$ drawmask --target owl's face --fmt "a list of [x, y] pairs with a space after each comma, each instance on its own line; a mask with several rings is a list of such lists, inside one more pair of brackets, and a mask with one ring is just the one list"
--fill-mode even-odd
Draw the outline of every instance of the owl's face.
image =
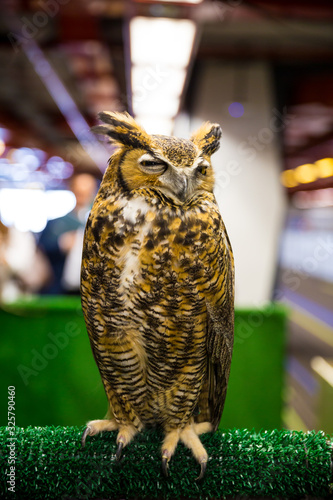
[[164, 194], [173, 199], [177, 204], [182, 203], [189, 199], [193, 194], [199, 190], [212, 191], [214, 186], [214, 175], [209, 156], [202, 155], [200, 150], [193, 142], [169, 137], [157, 136], [151, 136], [153, 146], [148, 150], [144, 148], [133, 149], [127, 153], [126, 160], [122, 162], [120, 168], [123, 179], [130, 190], [133, 190], [144, 187], [152, 187], [159, 190]]
[[[158, 135], [149, 135], [127, 114], [105, 112], [98, 115], [107, 125], [96, 126], [94, 131], [108, 135], [115, 144], [120, 145], [118, 174], [121, 178], [121, 184], [131, 191], [142, 188], [154, 188], [170, 198], [178, 205], [188, 201], [197, 191], [205, 191], [212, 192], [214, 187], [214, 174], [210, 159], [211, 155], [218, 149], [221, 136], [221, 129], [219, 125], [206, 123], [188, 140]], [[109, 168], [114, 168], [111, 161]]]

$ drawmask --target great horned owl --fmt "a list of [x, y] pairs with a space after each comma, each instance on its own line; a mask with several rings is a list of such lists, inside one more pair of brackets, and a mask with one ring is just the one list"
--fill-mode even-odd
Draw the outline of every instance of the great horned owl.
[[188, 140], [158, 135], [148, 135], [128, 114], [103, 112], [98, 115], [105, 124], [95, 127], [95, 133], [104, 134], [119, 148], [111, 157], [86, 225], [82, 265], [81, 287], [83, 311], [94, 357], [98, 366], [109, 403], [109, 419], [89, 421], [82, 437], [83, 446], [87, 437], [106, 430], [118, 430], [116, 458], [134, 436], [146, 426], [160, 425], [165, 433], [162, 449], [162, 467], [165, 475], [179, 440], [189, 447], [201, 467], [199, 478], [204, 476], [208, 455], [199, 438], [198, 434], [217, 430], [225, 401], [233, 344], [234, 267], [231, 246], [213, 193], [214, 177], [210, 157], [219, 147], [221, 128], [216, 124], [206, 123]]

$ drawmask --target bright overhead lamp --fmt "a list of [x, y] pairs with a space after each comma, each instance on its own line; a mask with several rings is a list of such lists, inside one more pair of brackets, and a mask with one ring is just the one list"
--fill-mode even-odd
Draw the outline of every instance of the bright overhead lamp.
[[333, 176], [333, 158], [325, 158], [315, 162], [316, 167], [317, 165], [318, 173], [319, 177], [324, 178], [330, 177]]
[[130, 22], [131, 76], [132, 98], [132, 109], [136, 118], [149, 133], [156, 133], [170, 136], [173, 130], [173, 118], [178, 114], [181, 96], [183, 91], [188, 67], [190, 62], [196, 33], [196, 25], [192, 20], [182, 19], [135, 17]]
[[131, 56], [132, 64], [137, 65], [150, 65], [157, 64], [166, 65], [174, 67], [186, 67], [189, 62], [195, 37], [196, 27], [194, 22], [190, 20], [185, 20], [165, 18], [158, 18], [136, 17], [130, 21], [130, 38]]
[[179, 96], [181, 93], [184, 86], [186, 75], [185, 69], [176, 69], [157, 64], [155, 67], [153, 65], [149, 66], [133, 66], [131, 74], [132, 82], [132, 91], [138, 98], [144, 100], [145, 96], [152, 94], [155, 92], [162, 92], [169, 95]]
[[299, 184], [298, 183], [295, 178], [293, 169], [287, 169], [289, 170], [284, 170], [281, 174], [281, 181], [284, 186], [288, 188], [292, 188], [297, 186]]
[[175, 117], [178, 112], [179, 108], [180, 101], [179, 97], [175, 96], [171, 96], [162, 92], [157, 92], [157, 91], [151, 94], [147, 94], [143, 100], [140, 95], [139, 98], [133, 93], [132, 99], [132, 103], [133, 111], [135, 115], [156, 115], [170, 118]]
[[317, 179], [316, 167], [312, 164], [303, 164], [305, 165], [301, 165], [294, 169], [294, 176], [296, 181], [303, 184], [313, 182]]
[[137, 115], [135, 120], [145, 129], [147, 133], [152, 134], [168, 135], [168, 136], [172, 134], [173, 130], [174, 123], [172, 119], [164, 118], [160, 118], [155, 116], [151, 116]]

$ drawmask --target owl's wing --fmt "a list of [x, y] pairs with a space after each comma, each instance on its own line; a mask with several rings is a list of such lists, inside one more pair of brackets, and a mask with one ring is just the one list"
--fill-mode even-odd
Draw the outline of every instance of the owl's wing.
[[[212, 423], [214, 432], [219, 425], [225, 401], [229, 376], [233, 346], [234, 326], [234, 264], [232, 251], [229, 239], [223, 223], [220, 218], [219, 236], [218, 243], [215, 253], [215, 257], [210, 264], [212, 268], [211, 291], [206, 297], [207, 315], [207, 382], [202, 395], [205, 400], [201, 399], [202, 409], [199, 402], [199, 409], [202, 414], [200, 420], [208, 420]], [[215, 234], [215, 245], [216, 243], [216, 232]]]

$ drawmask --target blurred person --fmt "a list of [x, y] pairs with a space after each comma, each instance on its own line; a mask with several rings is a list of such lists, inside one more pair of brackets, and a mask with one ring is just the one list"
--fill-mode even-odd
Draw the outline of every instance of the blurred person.
[[73, 211], [62, 217], [49, 221], [41, 234], [39, 241], [39, 247], [49, 259], [53, 276], [51, 282], [41, 290], [41, 293], [50, 294], [79, 294], [80, 280], [80, 272], [84, 229], [91, 206], [97, 191], [97, 179], [90, 174], [83, 173], [77, 174], [71, 179], [70, 188], [76, 198], [76, 205]]
[[20, 296], [37, 292], [46, 283], [50, 277], [50, 269], [45, 258], [37, 248], [34, 236], [28, 232], [23, 232], [18, 230], [14, 227], [7, 227], [0, 220], [0, 302], [11, 302], [17, 300]]

